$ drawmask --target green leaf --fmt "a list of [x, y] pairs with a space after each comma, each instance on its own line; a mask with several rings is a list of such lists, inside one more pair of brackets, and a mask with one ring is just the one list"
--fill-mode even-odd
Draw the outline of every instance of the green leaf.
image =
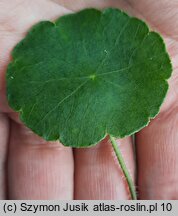
[[38, 23], [31, 29], [27, 35], [14, 49], [12, 53], [13, 61], [9, 64], [7, 74], [7, 94], [10, 106], [15, 110], [20, 112], [20, 117], [23, 122], [36, 133], [48, 140], [60, 140], [65, 146], [82, 147], [95, 144], [104, 138], [107, 134], [120, 138], [132, 134], [147, 125], [150, 119], [156, 116], [167, 92], [168, 86], [167, 79], [171, 76], [172, 67], [163, 40], [159, 34], [154, 32], [150, 32], [146, 24], [142, 21], [136, 18], [131, 17], [119, 10], [112, 8], [101, 11], [94, 9], [86, 9], [79, 12], [61, 17], [56, 22], [45, 21]]

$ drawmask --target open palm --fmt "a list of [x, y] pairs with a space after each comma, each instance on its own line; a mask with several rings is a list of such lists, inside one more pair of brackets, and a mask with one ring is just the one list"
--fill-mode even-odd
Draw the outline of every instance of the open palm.
[[96, 146], [86, 149], [72, 149], [68, 147], [64, 147], [57, 142], [47, 142], [33, 133], [20, 122], [18, 115], [9, 108], [7, 103], [5, 89], [5, 74], [7, 66], [10, 60], [10, 53], [15, 44], [25, 36], [27, 30], [35, 23], [39, 21], [48, 19], [53, 20], [61, 15], [68, 13], [87, 7], [95, 7], [99, 8], [108, 7], [117, 7], [126, 10], [130, 14], [145, 19], [150, 25], [152, 29], [160, 32], [164, 37], [174, 68], [173, 74], [169, 81], [170, 87], [168, 94], [159, 114], [155, 119], [151, 121], [150, 125], [136, 134], [136, 164], [134, 154], [133, 145], [131, 137], [118, 140], [118, 144], [122, 152], [130, 172], [135, 182], [138, 193], [140, 199], [178, 199], [178, 132], [178, 47], [178, 17], [176, 9], [178, 5], [178, 0], [169, 1], [165, 0], [156, 1], [152, 0], [100, 0], [96, 1], [92, 0], [88, 0], [84, 1], [80, 0], [73, 1], [51, 0], [1, 0], [0, 3], [0, 199], [109, 199], [130, 199], [130, 195], [127, 183], [119, 166], [111, 147], [106, 139]]

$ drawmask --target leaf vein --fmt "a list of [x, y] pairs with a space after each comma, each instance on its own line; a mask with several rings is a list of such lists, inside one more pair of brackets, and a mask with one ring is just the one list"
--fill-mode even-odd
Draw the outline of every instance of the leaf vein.
[[48, 116], [55, 110], [65, 101], [72, 96], [82, 87], [86, 84], [88, 80], [87, 80], [84, 82], [75, 89], [72, 93], [68, 95], [59, 102], [53, 109], [46, 113], [46, 114], [39, 122], [36, 126], [36, 127], [43, 121], [44, 121], [47, 116]]

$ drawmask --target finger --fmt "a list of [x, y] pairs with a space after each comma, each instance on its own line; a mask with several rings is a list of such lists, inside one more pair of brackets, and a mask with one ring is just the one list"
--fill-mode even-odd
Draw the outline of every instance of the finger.
[[[119, 165], [111, 144], [108, 139], [104, 139], [102, 142], [95, 146], [90, 148], [79, 149], [75, 149], [74, 153], [75, 161], [75, 190], [74, 195], [75, 199], [91, 199], [89, 200], [98, 199], [130, 199], [130, 194], [128, 186], [125, 178], [121, 169]], [[118, 140], [117, 142], [125, 160], [127, 166], [133, 179], [135, 174], [135, 169], [133, 153], [132, 142], [131, 137], [126, 138]]]
[[178, 16], [177, 11], [177, 0], [171, 1], [163, 0], [159, 1], [151, 0], [146, 1], [140, 0], [125, 0], [130, 7], [134, 12], [134, 14], [138, 17], [143, 18], [151, 24], [151, 27], [157, 31], [159, 31], [163, 34], [167, 36], [170, 36], [174, 38], [177, 38], [178, 31], [177, 24], [178, 24], [177, 19]]
[[177, 131], [178, 127], [178, 115], [177, 108], [176, 108], [158, 116], [149, 126], [136, 135], [136, 144], [138, 163], [138, 191], [140, 199], [178, 199], [178, 144], [178, 135]]
[[9, 129], [9, 121], [6, 115], [2, 113], [0, 113], [0, 199], [6, 199], [6, 191], [7, 186], [6, 183], [6, 171], [7, 163], [6, 165], [7, 159], [7, 149], [8, 145]]
[[19, 124], [12, 121], [10, 142], [8, 164], [8, 194], [10, 199], [73, 199], [73, 154], [71, 148], [64, 147], [57, 142], [47, 142], [35, 135], [29, 130], [22, 125]]
[[178, 47], [174, 40], [166, 38], [165, 40], [167, 47], [169, 53], [172, 59], [173, 69], [173, 73], [169, 81], [169, 90], [165, 100], [161, 108], [160, 114], [153, 120], [152, 120], [150, 125], [136, 135], [136, 144], [138, 163], [138, 190], [140, 199], [178, 199], [178, 189], [177, 185], [178, 179], [178, 145], [177, 147], [178, 139], [178, 132], [177, 134], [178, 125], [177, 98], [178, 94], [177, 87], [178, 81], [177, 76], [178, 72], [177, 55]]

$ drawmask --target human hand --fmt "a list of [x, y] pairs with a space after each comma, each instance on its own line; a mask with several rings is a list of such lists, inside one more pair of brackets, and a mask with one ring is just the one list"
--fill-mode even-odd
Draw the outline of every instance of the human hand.
[[177, 186], [178, 176], [178, 147], [176, 143], [178, 140], [178, 116], [177, 112], [178, 102], [178, 91], [176, 87], [178, 83], [178, 44], [176, 34], [178, 35], [178, 23], [176, 23], [178, 19], [176, 8], [178, 4], [178, 0], [169, 1], [163, 0], [158, 1], [150, 0], [146, 1], [140, 0], [98, 0], [100, 1], [88, 0], [84, 1], [80, 0], [73, 1], [51, 0], [16, 0], [12, 1], [8, 0], [1, 0], [0, 7], [0, 113], [0, 199], [109, 199], [130, 199], [130, 196], [127, 183], [120, 168], [110, 145], [106, 139], [96, 146], [85, 149], [73, 149], [63, 146], [57, 142], [47, 142], [33, 133], [22, 124], [19, 119], [17, 114], [12, 111], [8, 106], [5, 94], [5, 74], [7, 66], [10, 60], [10, 53], [15, 44], [23, 38], [26, 32], [32, 25], [40, 20], [48, 19], [52, 20], [63, 14], [78, 10], [85, 7], [117, 7], [126, 10], [130, 14], [145, 19], [154, 30], [158, 31], [164, 36], [167, 47], [173, 63], [174, 71], [170, 81], [170, 88], [168, 94], [159, 114], [155, 119], [151, 121], [150, 125], [136, 134], [136, 150], [137, 164], [135, 165], [133, 146], [131, 137], [117, 140], [119, 145], [133, 179], [135, 179], [139, 197], [141, 199], [178, 199], [178, 190]]

